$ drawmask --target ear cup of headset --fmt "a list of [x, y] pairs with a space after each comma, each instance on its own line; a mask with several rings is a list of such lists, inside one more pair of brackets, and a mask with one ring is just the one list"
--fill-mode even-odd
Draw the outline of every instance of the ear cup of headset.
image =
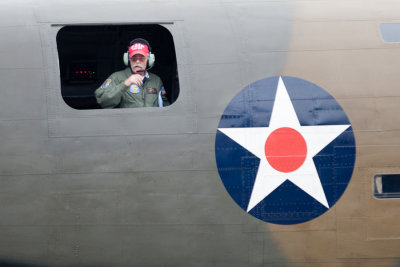
[[155, 62], [155, 56], [154, 54], [150, 52], [148, 56], [147, 67], [149, 69], [153, 67]]
[[[149, 53], [148, 58], [147, 64], [147, 68], [149, 68], [149, 69], [153, 67], [155, 62], [155, 55], [153, 53]], [[125, 52], [123, 55], [123, 61], [125, 66], [129, 66], [129, 57], [128, 52]]]
[[129, 57], [128, 52], [125, 52], [123, 55], [123, 61], [125, 66], [129, 66]]

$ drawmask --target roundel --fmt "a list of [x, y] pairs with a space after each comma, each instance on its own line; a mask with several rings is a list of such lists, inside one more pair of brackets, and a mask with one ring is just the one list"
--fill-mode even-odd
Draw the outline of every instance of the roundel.
[[333, 97], [317, 85], [298, 78], [281, 76], [268, 78], [252, 83], [240, 91], [227, 106], [220, 120], [216, 136], [215, 149], [218, 172], [225, 187], [232, 198], [244, 211], [261, 220], [277, 224], [297, 224], [311, 220], [326, 212], [339, 200], [346, 188], [352, 175], [355, 159], [355, 140], [352, 127], [344, 111]]

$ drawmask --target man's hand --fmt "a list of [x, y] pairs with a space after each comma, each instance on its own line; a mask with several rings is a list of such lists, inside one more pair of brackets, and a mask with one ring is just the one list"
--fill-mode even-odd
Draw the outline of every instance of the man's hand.
[[128, 87], [133, 84], [135, 84], [141, 86], [143, 85], [143, 76], [142, 76], [139, 74], [133, 74], [124, 81], [124, 84]]

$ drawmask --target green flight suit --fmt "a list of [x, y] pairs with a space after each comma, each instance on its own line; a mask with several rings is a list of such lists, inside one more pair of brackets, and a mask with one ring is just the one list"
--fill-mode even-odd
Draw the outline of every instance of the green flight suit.
[[[104, 82], [102, 86], [95, 91], [95, 96], [98, 104], [103, 108], [112, 108], [117, 107], [124, 108], [147, 107], [159, 107], [158, 100], [159, 92], [164, 88], [161, 79], [157, 75], [150, 73], [144, 79], [144, 84], [141, 86], [133, 85], [132, 88], [125, 86], [124, 82], [128, 77], [132, 75], [130, 68], [126, 68], [125, 70], [119, 71], [114, 73]], [[163, 106], [170, 105], [164, 93], [162, 96]]]

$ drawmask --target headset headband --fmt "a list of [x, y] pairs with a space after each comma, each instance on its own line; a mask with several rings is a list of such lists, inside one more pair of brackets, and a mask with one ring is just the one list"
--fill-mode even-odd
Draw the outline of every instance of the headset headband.
[[150, 53], [151, 51], [152, 50], [150, 45], [149, 42], [142, 38], [137, 38], [133, 40], [132, 40], [129, 45], [128, 50], [129, 48], [129, 47], [136, 43], [140, 43], [146, 45], [149, 49]]

